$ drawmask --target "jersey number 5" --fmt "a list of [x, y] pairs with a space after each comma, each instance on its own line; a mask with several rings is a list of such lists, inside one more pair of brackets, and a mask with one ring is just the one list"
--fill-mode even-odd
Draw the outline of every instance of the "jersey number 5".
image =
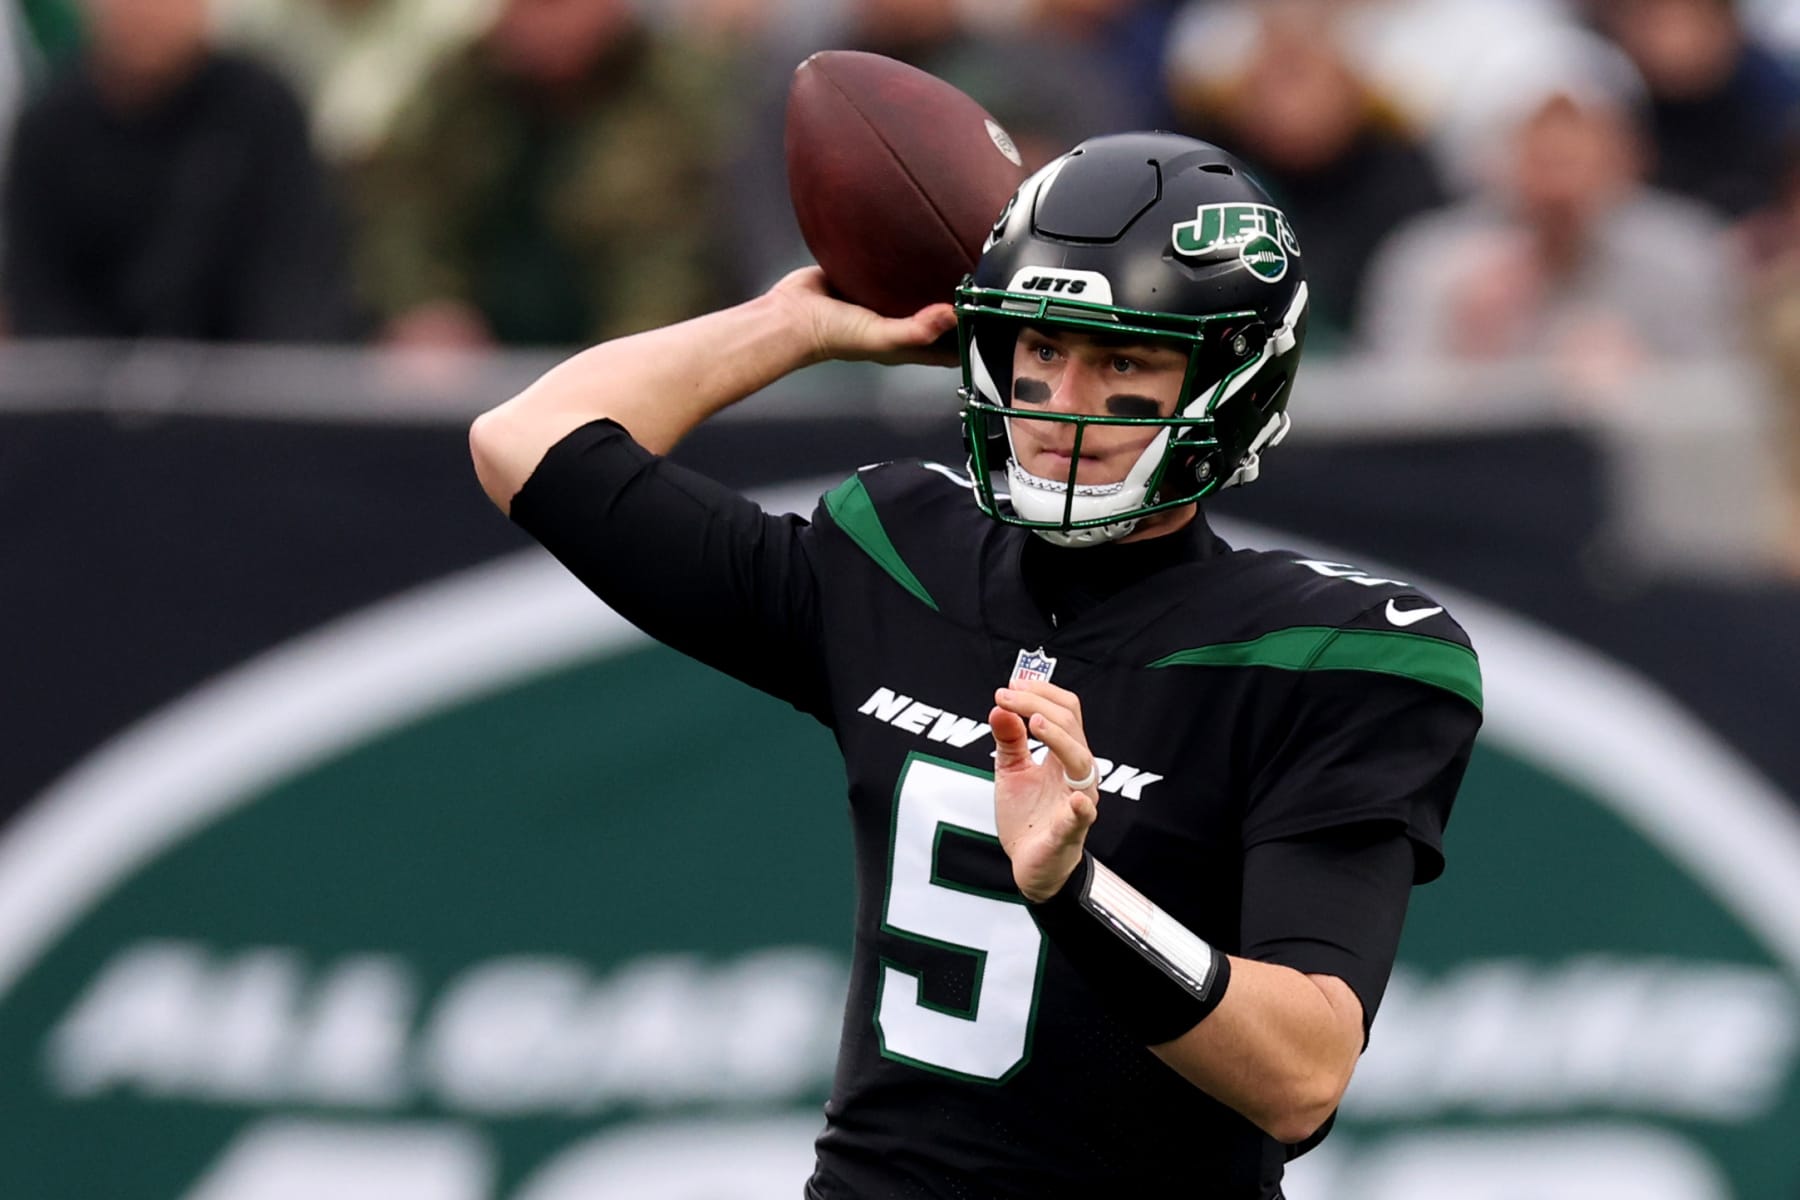
[[923, 976], [883, 961], [875, 1017], [883, 1056], [942, 1073], [985, 1082], [1003, 1083], [1027, 1061], [1047, 942], [1018, 896], [970, 888], [944, 879], [938, 872], [938, 847], [946, 829], [997, 843], [992, 774], [915, 755], [904, 765], [896, 794], [888, 886], [883, 913], [883, 932], [968, 956], [973, 959], [973, 992], [966, 1010], [935, 1005], [924, 999]]

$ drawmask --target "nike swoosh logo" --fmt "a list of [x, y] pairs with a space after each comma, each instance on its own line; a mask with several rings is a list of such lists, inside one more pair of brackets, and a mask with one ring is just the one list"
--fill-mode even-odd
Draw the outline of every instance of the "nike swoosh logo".
[[1388, 600], [1386, 607], [1385, 614], [1388, 621], [1394, 625], [1402, 628], [1410, 626], [1445, 611], [1441, 606], [1436, 606], [1410, 610], [1400, 610], [1394, 600]]

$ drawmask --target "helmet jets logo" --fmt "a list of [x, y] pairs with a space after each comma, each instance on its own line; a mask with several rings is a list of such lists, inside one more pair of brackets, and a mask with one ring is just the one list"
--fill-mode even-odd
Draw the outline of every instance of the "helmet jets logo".
[[1259, 235], [1243, 245], [1239, 256], [1251, 272], [1269, 283], [1277, 282], [1287, 273], [1288, 257], [1286, 250], [1273, 238], [1267, 235]]
[[1174, 249], [1184, 257], [1207, 258], [1234, 252], [1251, 274], [1268, 283], [1278, 282], [1287, 275], [1290, 259], [1301, 254], [1296, 237], [1284, 214], [1273, 206], [1251, 203], [1200, 205], [1193, 220], [1176, 223], [1172, 230]]

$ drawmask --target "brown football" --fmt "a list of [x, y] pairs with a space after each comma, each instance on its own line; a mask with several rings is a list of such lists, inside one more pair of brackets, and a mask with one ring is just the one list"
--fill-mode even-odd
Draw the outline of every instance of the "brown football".
[[789, 93], [785, 129], [789, 191], [804, 241], [838, 295], [889, 316], [906, 316], [929, 304], [952, 301], [955, 287], [973, 267], [996, 218], [1025, 175], [1014, 142], [979, 104], [955, 87], [923, 71], [878, 54], [826, 50], [810, 57], [797, 68]]

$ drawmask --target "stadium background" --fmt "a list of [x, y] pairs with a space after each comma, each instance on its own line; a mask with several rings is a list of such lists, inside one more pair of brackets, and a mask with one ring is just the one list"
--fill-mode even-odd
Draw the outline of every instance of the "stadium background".
[[[466, 466], [466, 420], [554, 359], [540, 348], [245, 345], [15, 338], [0, 351], [0, 1113], [0, 1196], [283, 1200], [303, 1198], [759, 1200], [798, 1192], [838, 1032], [850, 899], [841, 777], [828, 737], [789, 711], [641, 641], [488, 509]], [[1292, 1174], [1294, 1200], [1699, 1200], [1800, 1196], [1800, 743], [1800, 593], [1787, 566], [1781, 387], [1747, 349], [1631, 362], [1596, 381], [1555, 359], [1396, 362], [1345, 344], [1308, 358], [1294, 402], [1297, 430], [1257, 487], [1217, 504], [1228, 533], [1423, 582], [1450, 600], [1485, 654], [1490, 722], [1451, 829], [1449, 875], [1416, 895], [1400, 969], [1336, 1133]], [[704, 429], [679, 453], [693, 465], [799, 511], [855, 464], [908, 454], [957, 455], [947, 374], [844, 368], [802, 375]]]

